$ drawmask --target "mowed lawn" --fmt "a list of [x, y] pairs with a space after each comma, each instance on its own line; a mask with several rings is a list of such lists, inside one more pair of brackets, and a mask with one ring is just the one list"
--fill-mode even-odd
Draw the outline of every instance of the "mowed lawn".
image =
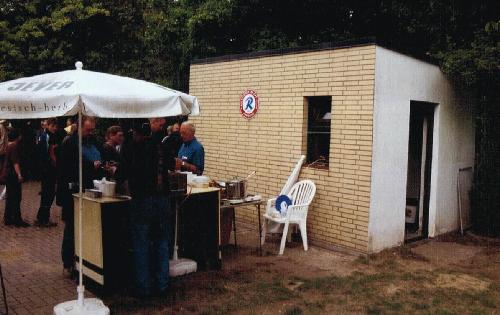
[[313, 248], [308, 253], [304, 253], [299, 243], [287, 248], [283, 257], [275, 256], [278, 245], [277, 240], [266, 246], [265, 255], [259, 258], [251, 243], [243, 244], [238, 253], [227, 251], [223, 271], [201, 272], [173, 280], [171, 294], [165, 299], [153, 299], [146, 302], [117, 296], [111, 298], [107, 301], [115, 314], [143, 314], [144, 310], [152, 314], [378, 314], [500, 314], [500, 242], [472, 237], [449, 236], [443, 239], [425, 242], [415, 245], [398, 248], [367, 257], [356, 257]]

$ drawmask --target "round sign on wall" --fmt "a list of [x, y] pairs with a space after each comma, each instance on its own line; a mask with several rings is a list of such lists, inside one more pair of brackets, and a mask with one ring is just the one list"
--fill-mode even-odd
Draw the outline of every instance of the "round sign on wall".
[[240, 112], [243, 117], [247, 119], [249, 119], [253, 118], [256, 114], [258, 110], [259, 106], [259, 100], [257, 95], [255, 91], [251, 90], [247, 90], [241, 95], [240, 100]]

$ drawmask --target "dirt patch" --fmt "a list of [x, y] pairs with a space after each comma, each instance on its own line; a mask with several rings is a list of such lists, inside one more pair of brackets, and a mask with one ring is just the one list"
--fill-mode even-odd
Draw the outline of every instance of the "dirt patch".
[[456, 232], [449, 233], [438, 236], [435, 240], [442, 242], [451, 242], [465, 245], [469, 245], [487, 247], [496, 247], [500, 248], [500, 238], [489, 237], [481, 236], [469, 231], [467, 231], [463, 237], [460, 233]]
[[433, 264], [435, 265], [444, 267], [463, 263], [471, 259], [482, 251], [484, 248], [477, 246], [464, 245], [456, 243], [446, 242], [439, 242], [435, 241], [433, 242], [429, 242], [418, 247], [412, 248], [412, 252], [425, 258]]
[[280, 238], [268, 238], [263, 248], [263, 256], [257, 255], [256, 248], [257, 243], [254, 230], [249, 230], [239, 227], [238, 236], [242, 235], [239, 242], [241, 244], [238, 252], [227, 252], [224, 264], [229, 269], [237, 269], [243, 266], [253, 266], [266, 273], [279, 272], [287, 275], [291, 277], [313, 277], [334, 275], [346, 276], [357, 270], [354, 266], [357, 256], [331, 251], [316, 247], [310, 247], [308, 251], [304, 251], [301, 242], [287, 243], [283, 256], [278, 255]]
[[436, 286], [442, 288], [451, 288], [464, 291], [483, 291], [487, 290], [490, 284], [488, 281], [481, 280], [475, 277], [469, 275], [463, 274], [439, 274], [436, 280]]

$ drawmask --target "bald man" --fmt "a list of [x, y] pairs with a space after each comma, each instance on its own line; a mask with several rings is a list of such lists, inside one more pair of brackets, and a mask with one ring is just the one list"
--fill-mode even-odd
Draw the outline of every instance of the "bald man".
[[202, 175], [204, 168], [204, 149], [202, 144], [196, 139], [195, 135], [196, 129], [194, 124], [190, 122], [183, 122], [180, 128], [180, 133], [183, 143], [179, 151], [178, 156], [176, 160], [176, 169], [180, 169], [185, 171], [189, 171], [198, 175]]

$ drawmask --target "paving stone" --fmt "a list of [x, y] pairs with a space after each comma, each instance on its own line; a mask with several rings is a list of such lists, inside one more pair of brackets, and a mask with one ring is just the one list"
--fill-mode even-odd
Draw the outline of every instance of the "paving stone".
[[[53, 307], [57, 304], [69, 300], [76, 299], [76, 283], [64, 277], [62, 271], [62, 264], [60, 251], [64, 227], [64, 223], [61, 220], [61, 209], [54, 203], [51, 210], [51, 221], [56, 222], [58, 226], [51, 228], [43, 228], [32, 226], [28, 228], [18, 228], [3, 225], [3, 218], [5, 207], [5, 202], [3, 199], [0, 203], [0, 260], [4, 277], [10, 314], [52, 314]], [[35, 221], [40, 199], [40, 186], [38, 182], [23, 183], [23, 199], [21, 205], [22, 217], [31, 224]], [[86, 290], [86, 297], [93, 297], [91, 293]]]

